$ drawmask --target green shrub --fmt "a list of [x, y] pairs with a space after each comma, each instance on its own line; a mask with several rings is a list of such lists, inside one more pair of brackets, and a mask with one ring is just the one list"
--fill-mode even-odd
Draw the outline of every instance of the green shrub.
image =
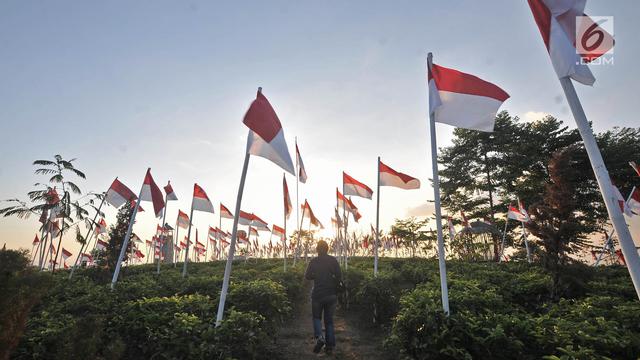
[[231, 289], [228, 296], [227, 308], [242, 312], [255, 312], [264, 318], [269, 330], [274, 331], [277, 325], [282, 323], [291, 310], [290, 304], [288, 300], [283, 286], [271, 280], [256, 280], [243, 283], [235, 283], [231, 285]]

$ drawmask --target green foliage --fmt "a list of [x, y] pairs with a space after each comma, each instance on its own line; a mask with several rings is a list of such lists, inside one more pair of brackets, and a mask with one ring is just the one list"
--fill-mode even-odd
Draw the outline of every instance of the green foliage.
[[415, 257], [417, 247], [420, 246], [422, 251], [425, 253], [433, 248], [433, 242], [434, 238], [429, 236], [425, 228], [428, 223], [428, 219], [419, 220], [414, 217], [402, 220], [400, 219], [396, 219], [394, 224], [391, 229], [391, 235], [399, 239], [401, 245], [409, 247], [412, 252], [412, 256]]
[[290, 301], [287, 299], [284, 287], [278, 283], [271, 280], [255, 280], [244, 283], [235, 283], [231, 285], [231, 289], [228, 298], [229, 307], [241, 312], [254, 311], [266, 319], [266, 323], [271, 330], [275, 330], [276, 326], [282, 323], [285, 317], [291, 310]]

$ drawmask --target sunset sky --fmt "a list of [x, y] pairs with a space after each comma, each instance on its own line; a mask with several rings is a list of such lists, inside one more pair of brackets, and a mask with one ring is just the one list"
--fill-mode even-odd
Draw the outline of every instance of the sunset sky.
[[[159, 186], [170, 180], [180, 201], [169, 202], [168, 223], [174, 223], [178, 209], [188, 212], [194, 181], [203, 187], [216, 206], [220, 201], [233, 210], [246, 146], [247, 129], [241, 120], [260, 85], [279, 115], [292, 156], [296, 136], [310, 180], [300, 187], [300, 202], [308, 201], [330, 236], [332, 210], [343, 170], [375, 189], [377, 155], [391, 167], [419, 178], [423, 186], [420, 190], [381, 189], [381, 228], [387, 230], [395, 218], [431, 215], [433, 194], [429, 181], [431, 169], [427, 115], [426, 54], [433, 51], [435, 63], [469, 72], [499, 85], [512, 96], [502, 108], [528, 122], [550, 113], [574, 127], [573, 120], [526, 1], [500, 0], [487, 2], [458, 0], [437, 2], [419, 1], [239, 1], [235, 2], [115, 1], [5, 1], [0, 3], [0, 126], [0, 199], [21, 198], [45, 177], [34, 175], [33, 159], [51, 159], [56, 154], [77, 159], [76, 166], [87, 174], [87, 181], [76, 181], [83, 191], [105, 191], [116, 176], [137, 194], [148, 166]], [[614, 16], [616, 44], [613, 65], [591, 66], [597, 80], [593, 88], [575, 84], [584, 107], [597, 132], [617, 126], [639, 127], [637, 113], [640, 47], [640, 24], [635, 17], [640, 7], [636, 0], [589, 0], [586, 11], [593, 16]], [[265, 159], [253, 157], [250, 162], [242, 208], [282, 227], [282, 169]], [[0, 217], [0, 242], [11, 248], [29, 248], [38, 226], [37, 216], [26, 220]], [[373, 200], [354, 198], [363, 216], [359, 226], [365, 232], [375, 221], [375, 195]], [[151, 211], [140, 214], [134, 232], [149, 240], [156, 224]], [[218, 224], [218, 214], [197, 213], [193, 219], [203, 238], [208, 226]], [[439, 146], [450, 145], [452, 126], [437, 125]], [[62, 243], [75, 254], [77, 248], [69, 234]], [[295, 204], [295, 178], [287, 176], [292, 197]], [[107, 209], [107, 224], [115, 222], [115, 209]], [[225, 220], [222, 228], [230, 230], [231, 220]], [[295, 215], [287, 226], [295, 227]]]

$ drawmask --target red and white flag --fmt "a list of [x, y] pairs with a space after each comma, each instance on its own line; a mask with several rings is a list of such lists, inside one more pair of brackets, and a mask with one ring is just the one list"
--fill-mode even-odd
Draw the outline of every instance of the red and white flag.
[[281, 238], [281, 239], [285, 237], [285, 233], [284, 229], [274, 224], [273, 226], [272, 224], [273, 234], [273, 235]]
[[292, 204], [290, 197], [285, 175], [283, 175], [283, 185], [284, 203], [284, 207], [285, 215], [286, 219], [289, 219], [293, 209]]
[[373, 198], [372, 197], [373, 191], [366, 185], [356, 180], [344, 172], [343, 173], [343, 181], [344, 195], [350, 195], [357, 196], [369, 199]]
[[217, 239], [218, 237], [218, 231], [217, 229], [210, 226], [208, 232], [208, 237], [210, 238]]
[[164, 188], [166, 195], [166, 197], [167, 201], [174, 200], [178, 200], [178, 199], [171, 185], [169, 180], [167, 184]]
[[400, 188], [405, 189], [420, 189], [420, 181], [415, 178], [400, 172], [398, 172], [385, 164], [379, 161], [380, 182], [380, 186], [391, 186]]
[[180, 210], [179, 210], [177, 218], [177, 226], [185, 229], [189, 227], [189, 219], [188, 215]]
[[297, 142], [295, 144], [297, 161], [298, 163], [299, 171], [298, 178], [300, 182], [305, 183], [307, 179], [307, 175], [305, 167], [301, 157]]
[[38, 244], [40, 241], [40, 240], [37, 234], [36, 233], [34, 240], [32, 241], [32, 245], [34, 245], [34, 246]]
[[142, 188], [141, 193], [141, 200], [146, 201], [152, 201], [155, 215], [158, 218], [162, 216], [164, 207], [164, 201], [161, 190], [157, 185], [153, 179], [149, 168], [147, 171]]
[[249, 228], [249, 236], [253, 236], [258, 237], [259, 235], [257, 229], [251, 226]]
[[50, 222], [48, 231], [52, 237], [52, 238], [56, 238], [60, 233], [60, 229], [58, 220], [54, 221], [56, 222]]
[[227, 207], [225, 207], [221, 202], [220, 204], [220, 215], [222, 218], [233, 219], [234, 217]]
[[[336, 192], [338, 201], [338, 208], [342, 208], [354, 216], [355, 221], [358, 222], [361, 216], [359, 213], [358, 209], [349, 198], [347, 198], [341, 193], [336, 188]], [[340, 216], [338, 216], [338, 212], [336, 210], [337, 219], [340, 223], [339, 226], [342, 227]]]
[[104, 218], [101, 218], [99, 222], [96, 223], [96, 226], [95, 231], [97, 235], [99, 235], [107, 232], [107, 226], [106, 222]]
[[472, 75], [433, 64], [428, 72], [429, 104], [430, 113], [434, 114], [435, 121], [462, 128], [489, 132], [493, 131], [496, 113], [503, 102], [510, 98], [506, 92], [497, 86]]
[[102, 240], [98, 239], [96, 243], [96, 248], [101, 251], [106, 250], [106, 249], [109, 245], [109, 244]]
[[520, 213], [524, 215], [527, 220], [525, 221], [528, 222], [530, 221], [530, 217], [522, 201], [518, 199], [518, 209]]
[[640, 175], [640, 166], [638, 165], [633, 161], [629, 162], [630, 165], [635, 171], [638, 175], [639, 177]]
[[633, 214], [625, 199], [622, 195], [619, 190], [616, 186], [612, 184], [613, 189], [614, 193], [616, 196], [620, 209], [623, 213], [624, 214], [628, 216], [633, 216]]
[[90, 254], [84, 253], [82, 253], [80, 262], [92, 263], [93, 262], [93, 258]]
[[105, 201], [115, 207], [118, 208], [126, 203], [130, 203], [137, 200], [137, 196], [126, 186], [122, 183], [116, 178], [111, 185], [106, 194]]
[[596, 59], [613, 48], [614, 40], [612, 36], [584, 13], [586, 0], [528, 0], [529, 5], [540, 32], [556, 73], [559, 78], [569, 77], [585, 85], [591, 85], [595, 82], [595, 78], [586, 64]]
[[244, 117], [243, 123], [250, 129], [247, 144], [247, 153], [265, 158], [270, 160], [291, 174], [295, 176], [295, 170], [287, 146], [282, 126], [278, 117], [268, 100], [259, 89], [255, 99], [250, 106]]
[[627, 201], [627, 205], [631, 212], [635, 214], [636, 215], [640, 215], [640, 189], [634, 187], [628, 202]]
[[528, 222], [529, 218], [519, 210], [519, 209], [512, 205], [509, 205], [507, 216], [510, 220], [511, 219], [522, 222]]
[[240, 209], [239, 220], [238, 218], [238, 223], [242, 225], [251, 225], [252, 223], [253, 217], [254, 215], [250, 213], [245, 212], [241, 210]]
[[324, 228], [321, 222], [317, 219], [310, 206], [307, 200], [304, 201], [306, 202], [302, 205], [303, 215], [303, 219], [308, 218], [311, 224], [321, 229], [325, 229]]
[[193, 209], [205, 212], [214, 213], [214, 208], [212, 204], [204, 190], [198, 185], [194, 184], [193, 202], [192, 205]]
[[66, 259], [72, 256], [72, 253], [69, 251], [63, 248], [62, 249], [62, 256], [65, 262], [66, 260]]

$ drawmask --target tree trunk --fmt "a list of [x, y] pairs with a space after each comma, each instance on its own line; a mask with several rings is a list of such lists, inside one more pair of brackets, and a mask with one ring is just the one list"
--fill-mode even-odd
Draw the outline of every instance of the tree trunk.
[[[493, 223], [495, 223], [495, 217], [493, 200], [492, 193], [492, 187], [490, 174], [487, 155], [485, 151], [484, 157], [485, 163], [485, 168], [487, 177], [487, 181], [489, 196], [489, 201], [491, 221]], [[492, 238], [494, 254], [494, 261], [498, 261], [500, 256], [499, 245], [498, 237], [492, 233]]]

